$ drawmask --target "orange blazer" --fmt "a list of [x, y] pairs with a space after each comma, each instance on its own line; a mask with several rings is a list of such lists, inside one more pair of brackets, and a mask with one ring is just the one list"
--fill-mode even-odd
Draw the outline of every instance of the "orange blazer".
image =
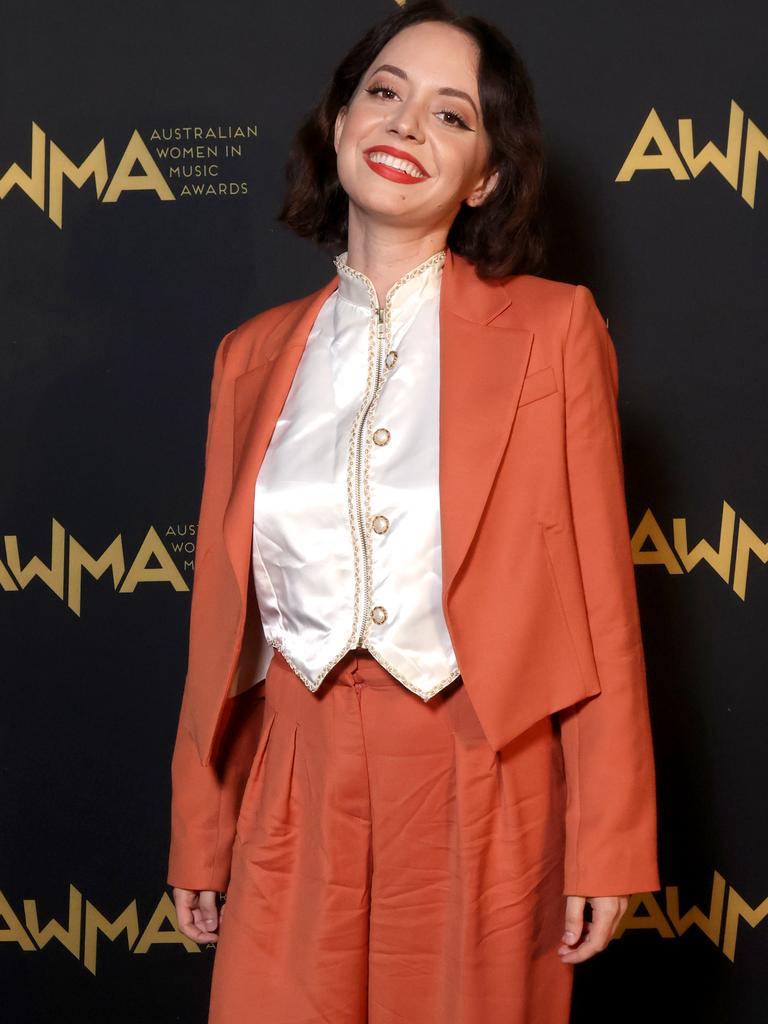
[[[443, 271], [440, 302], [440, 478], [443, 608], [463, 681], [490, 745], [498, 751], [547, 714], [558, 722], [566, 796], [564, 895], [621, 895], [658, 889], [655, 772], [640, 624], [624, 490], [616, 352], [590, 289], [523, 273], [495, 281], [480, 281], [471, 263], [449, 249]], [[240, 800], [258, 741], [262, 716], [265, 645], [251, 574], [252, 504], [257, 473], [319, 309], [338, 284], [336, 276], [312, 294], [260, 312], [224, 336], [215, 354], [190, 620], [188, 665], [171, 767], [172, 789], [168, 884], [191, 889], [226, 890]]]

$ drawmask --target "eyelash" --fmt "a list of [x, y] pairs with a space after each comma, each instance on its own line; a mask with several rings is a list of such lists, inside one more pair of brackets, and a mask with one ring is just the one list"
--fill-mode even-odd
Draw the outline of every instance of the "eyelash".
[[[389, 92], [396, 95], [393, 89], [382, 83], [376, 83], [365, 89], [368, 94], [376, 95], [382, 92]], [[469, 126], [457, 111], [446, 109], [439, 112], [449, 114], [457, 119], [459, 126], [463, 129], [469, 129]]]

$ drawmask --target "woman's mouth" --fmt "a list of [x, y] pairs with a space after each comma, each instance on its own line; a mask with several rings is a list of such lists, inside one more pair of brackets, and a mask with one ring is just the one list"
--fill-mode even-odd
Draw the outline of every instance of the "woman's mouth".
[[363, 155], [369, 167], [379, 175], [393, 181], [404, 184], [414, 184], [428, 179], [430, 176], [414, 163], [407, 159], [399, 157], [385, 151], [374, 148], [364, 153]]

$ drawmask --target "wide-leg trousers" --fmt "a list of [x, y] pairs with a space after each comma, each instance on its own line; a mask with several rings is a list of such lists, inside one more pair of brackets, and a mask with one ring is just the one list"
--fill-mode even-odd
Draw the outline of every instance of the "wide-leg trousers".
[[496, 753], [486, 740], [460, 677], [427, 702], [394, 679], [366, 650], [349, 651], [313, 694], [276, 650], [267, 672], [262, 730], [238, 817], [230, 881], [215, 955], [208, 1024], [567, 1024], [574, 967], [556, 954], [564, 928], [563, 864], [565, 793], [561, 748], [549, 717]]

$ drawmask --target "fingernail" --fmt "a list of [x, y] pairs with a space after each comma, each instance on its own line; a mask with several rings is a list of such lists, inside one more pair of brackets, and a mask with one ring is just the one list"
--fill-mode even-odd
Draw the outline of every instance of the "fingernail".
[[563, 941], [571, 943], [575, 940], [575, 934], [569, 931], [566, 931], [563, 937]]

